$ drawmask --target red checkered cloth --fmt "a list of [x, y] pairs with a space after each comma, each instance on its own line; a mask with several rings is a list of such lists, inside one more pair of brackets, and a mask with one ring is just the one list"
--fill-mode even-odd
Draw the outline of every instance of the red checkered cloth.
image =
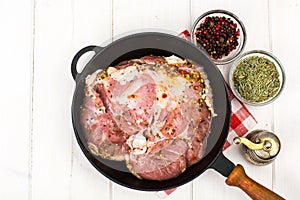
[[[233, 94], [229, 86], [227, 84], [230, 95], [231, 105], [232, 111], [230, 128], [228, 136], [226, 141], [223, 147], [223, 151], [229, 147], [232, 143], [234, 137], [238, 136], [240, 137], [245, 136], [248, 131], [254, 127], [257, 123], [255, 119], [243, 103], [238, 100]], [[161, 198], [165, 198], [174, 191], [177, 189], [175, 188], [171, 189], [157, 192], [157, 195]], [[190, 33], [186, 30], [179, 34], [179, 37], [190, 41]]]

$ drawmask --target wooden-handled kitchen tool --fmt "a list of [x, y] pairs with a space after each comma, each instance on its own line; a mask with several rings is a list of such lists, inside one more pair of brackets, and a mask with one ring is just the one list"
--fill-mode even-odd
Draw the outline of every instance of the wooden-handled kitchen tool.
[[244, 169], [241, 165], [237, 165], [231, 173], [226, 180], [226, 184], [231, 185], [229, 186], [234, 186], [238, 187], [248, 194], [252, 199], [259, 200], [276, 200], [285, 199], [280, 196], [272, 191], [261, 185], [252, 179], [248, 177], [244, 170]]

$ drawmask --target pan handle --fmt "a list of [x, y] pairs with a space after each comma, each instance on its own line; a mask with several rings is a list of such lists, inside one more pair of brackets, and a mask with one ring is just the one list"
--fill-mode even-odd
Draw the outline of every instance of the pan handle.
[[78, 52], [77, 52], [72, 61], [71, 66], [71, 72], [74, 80], [76, 80], [76, 78], [78, 74], [77, 69], [77, 65], [78, 61], [82, 55], [90, 51], [94, 51], [96, 53], [100, 52], [103, 48], [104, 47], [94, 46], [96, 45], [91, 45], [86, 47], [85, 47]]
[[266, 200], [264, 199], [273, 200], [281, 200], [285, 198], [283, 198], [277, 194], [258, 183], [249, 177], [247, 175], [244, 170], [242, 166], [238, 164], [233, 170], [226, 180], [226, 184], [231, 186], [235, 186], [238, 187], [248, 194], [252, 199], [261, 200]]
[[223, 175], [227, 177], [226, 181], [225, 181], [227, 185], [239, 187], [241, 189], [251, 197], [252, 199], [257, 200], [282, 200], [285, 198], [283, 198], [274, 192], [268, 189], [255, 181], [249, 177], [247, 175], [244, 170], [244, 169], [241, 165], [233, 166], [235, 165], [222, 154], [224, 153], [220, 153], [220, 154], [216, 160], [212, 165], [211, 167]]

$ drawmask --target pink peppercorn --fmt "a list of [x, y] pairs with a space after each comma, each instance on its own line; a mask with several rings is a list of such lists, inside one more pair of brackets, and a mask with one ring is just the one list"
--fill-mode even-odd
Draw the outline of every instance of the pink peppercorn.
[[195, 33], [197, 42], [201, 44], [206, 50], [213, 59], [220, 59], [224, 56], [226, 56], [235, 49], [239, 45], [238, 40], [240, 35], [240, 31], [237, 27], [237, 24], [233, 22], [230, 18], [224, 17], [213, 16], [211, 17], [206, 17], [203, 23], [200, 24]]

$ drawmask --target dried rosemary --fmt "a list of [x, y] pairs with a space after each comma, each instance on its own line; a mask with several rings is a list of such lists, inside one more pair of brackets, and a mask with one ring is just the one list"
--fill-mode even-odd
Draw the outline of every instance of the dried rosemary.
[[241, 61], [237, 66], [233, 74], [233, 80], [234, 86], [237, 90], [240, 95], [245, 99], [251, 102], [262, 102], [267, 100], [273, 97], [279, 90], [280, 85], [279, 74], [274, 63], [266, 58], [258, 56], [251, 56]]

